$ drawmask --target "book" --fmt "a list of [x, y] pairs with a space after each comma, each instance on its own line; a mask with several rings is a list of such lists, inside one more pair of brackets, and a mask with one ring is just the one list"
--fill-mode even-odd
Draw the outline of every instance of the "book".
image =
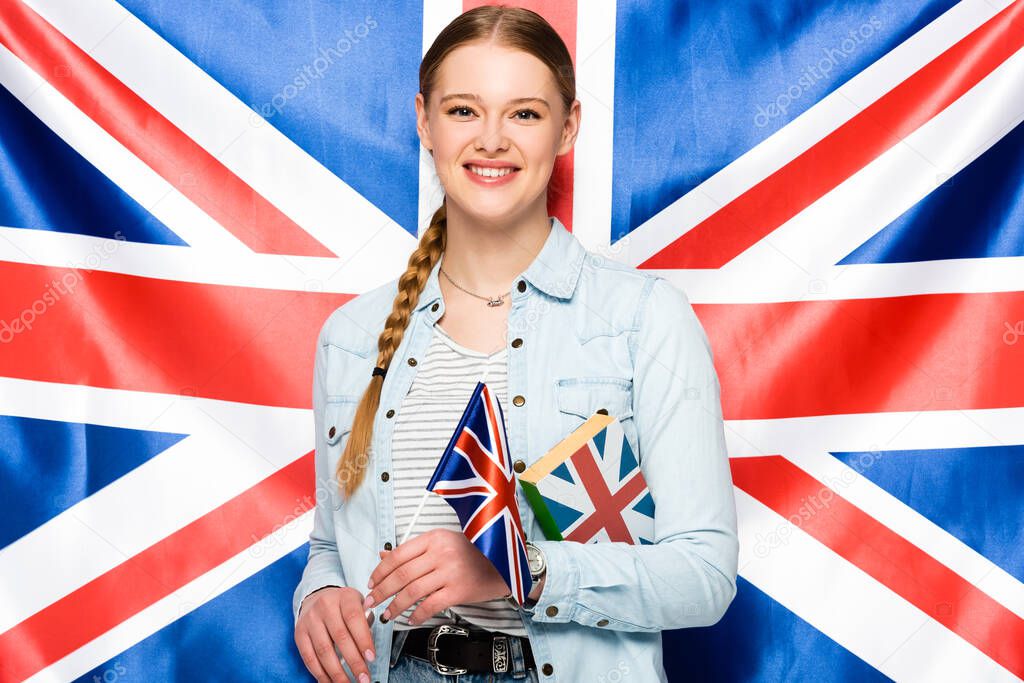
[[629, 444], [619, 419], [615, 416], [596, 413], [519, 475], [519, 481], [547, 539], [577, 541], [582, 543], [620, 541], [636, 544], [652, 544], [654, 537], [654, 503], [638, 460]]

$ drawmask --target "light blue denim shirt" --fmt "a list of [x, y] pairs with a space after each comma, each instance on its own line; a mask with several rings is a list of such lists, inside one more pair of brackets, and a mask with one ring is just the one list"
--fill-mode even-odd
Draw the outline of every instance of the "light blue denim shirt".
[[[620, 542], [581, 543], [547, 541], [520, 490], [519, 505], [526, 536], [542, 549], [547, 559], [547, 580], [535, 608], [522, 608], [541, 681], [664, 681], [661, 630], [713, 625], [720, 620], [735, 594], [738, 550], [735, 503], [724, 435], [719, 386], [708, 339], [685, 294], [665, 279], [590, 252], [553, 216], [551, 231], [538, 255], [513, 283], [508, 321], [508, 442], [512, 457], [529, 466], [601, 407], [620, 419], [655, 500], [655, 544], [636, 546]], [[377, 356], [377, 341], [397, 291], [397, 278], [353, 299], [337, 309], [323, 325], [316, 346], [313, 392], [317, 497], [308, 561], [292, 602], [296, 620], [302, 598], [325, 585], [352, 586], [364, 594], [381, 549], [396, 544], [392, 483], [382, 475], [392, 469], [390, 444], [396, 416], [445, 308], [435, 263], [388, 370], [377, 414], [366, 478], [350, 500], [341, 500], [333, 473], [347, 439], [356, 405], [369, 381]], [[377, 657], [370, 665], [373, 681], [387, 682], [394, 624], [378, 618], [390, 600], [374, 608], [373, 633]]]

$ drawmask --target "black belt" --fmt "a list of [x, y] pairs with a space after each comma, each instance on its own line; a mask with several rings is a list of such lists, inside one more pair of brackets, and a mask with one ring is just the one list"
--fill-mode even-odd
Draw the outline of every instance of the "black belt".
[[535, 669], [535, 663], [528, 638], [521, 637], [453, 624], [444, 624], [431, 628], [419, 628], [408, 630], [401, 652], [429, 662], [438, 673], [453, 675], [461, 673], [512, 672], [511, 645], [512, 639], [518, 639], [521, 644], [526, 670]]

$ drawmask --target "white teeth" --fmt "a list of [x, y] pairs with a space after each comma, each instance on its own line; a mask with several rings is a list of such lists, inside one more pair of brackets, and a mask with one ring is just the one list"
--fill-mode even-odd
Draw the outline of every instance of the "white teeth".
[[512, 168], [496, 169], [492, 168], [484, 168], [472, 166], [468, 166], [469, 170], [478, 175], [486, 177], [502, 177], [514, 171]]

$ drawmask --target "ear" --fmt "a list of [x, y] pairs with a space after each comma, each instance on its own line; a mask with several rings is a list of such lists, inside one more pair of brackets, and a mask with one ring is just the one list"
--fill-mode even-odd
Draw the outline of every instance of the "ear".
[[423, 146], [430, 152], [433, 148], [433, 144], [430, 138], [429, 125], [427, 115], [426, 104], [422, 94], [418, 92], [415, 96], [415, 104], [417, 124], [417, 132]]
[[561, 133], [561, 139], [555, 155], [560, 156], [567, 154], [573, 147], [578, 136], [581, 117], [581, 104], [579, 100], [575, 98], [565, 120]]

